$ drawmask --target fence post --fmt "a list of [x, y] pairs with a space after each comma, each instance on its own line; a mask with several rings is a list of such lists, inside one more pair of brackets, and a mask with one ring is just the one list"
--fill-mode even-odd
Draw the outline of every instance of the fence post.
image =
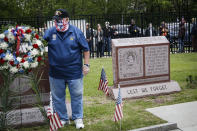
[[94, 38], [93, 33], [93, 15], [91, 13], [90, 17], [90, 21], [91, 35], [91, 39], [92, 37], [91, 43], [91, 47], [90, 52], [91, 56], [90, 57], [92, 56], [94, 59], [94, 54], [93, 41], [93, 36]]
[[143, 31], [144, 26], [143, 22], [144, 24], [143, 19], [143, 13], [139, 13], [141, 14], [141, 19], [140, 17], [141, 21], [141, 36], [144, 36]]

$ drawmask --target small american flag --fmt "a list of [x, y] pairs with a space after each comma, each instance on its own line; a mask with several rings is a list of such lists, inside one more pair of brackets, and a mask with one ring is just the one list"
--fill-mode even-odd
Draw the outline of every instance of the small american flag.
[[104, 68], [102, 68], [100, 80], [98, 90], [102, 90], [106, 93], [105, 94], [109, 95], [108, 86], [108, 81], [105, 73]]
[[51, 92], [50, 93], [50, 103], [47, 109], [47, 117], [49, 118], [50, 122], [50, 131], [57, 131], [59, 127], [60, 128], [63, 127], [62, 123], [61, 122], [57, 112], [54, 113], [53, 108], [54, 110], [53, 106], [53, 102]]
[[47, 110], [47, 116], [50, 120], [50, 131], [57, 131], [59, 127], [60, 128], [63, 127], [63, 126], [57, 113], [58, 112], [53, 113], [51, 107], [48, 107]]
[[120, 90], [120, 86], [118, 85], [119, 88], [118, 97], [116, 101], [116, 105], [115, 109], [114, 118], [115, 122], [116, 122], [122, 119], [123, 117], [122, 107], [123, 107], [121, 94]]

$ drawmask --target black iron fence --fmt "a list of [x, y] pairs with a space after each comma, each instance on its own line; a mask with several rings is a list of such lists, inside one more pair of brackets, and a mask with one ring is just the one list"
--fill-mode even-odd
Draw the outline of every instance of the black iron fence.
[[[95, 34], [97, 28], [97, 24], [100, 24], [102, 28], [103, 27], [105, 26], [105, 22], [107, 21], [109, 22], [111, 27], [115, 27], [117, 34], [118, 35], [112, 36], [114, 39], [119, 38], [126, 38], [133, 37], [129, 31], [129, 27], [131, 22], [131, 19], [135, 20], [135, 23], [139, 31], [137, 35], [134, 37], [142, 37], [146, 36], [146, 30], [150, 22], [155, 29], [156, 35], [160, 35], [159, 27], [160, 27], [162, 21], [165, 21], [168, 31], [167, 37], [170, 42], [170, 49], [171, 53], [175, 53], [179, 52], [179, 45], [180, 45], [178, 37], [179, 27], [179, 21], [181, 17], [184, 17], [186, 22], [185, 25], [185, 36], [183, 40], [184, 46], [184, 51], [185, 53], [192, 52], [191, 42], [191, 30], [193, 25], [191, 19], [197, 17], [197, 14], [181, 13], [170, 12], [166, 12], [164, 13], [153, 13], [155, 14], [149, 13], [145, 13], [125, 14], [103, 15], [89, 15], [71, 16], [70, 19], [70, 23], [76, 26], [81, 29], [84, 33], [86, 36], [86, 23], [90, 23], [91, 36], [92, 40], [91, 45], [91, 57], [100, 57], [98, 54], [98, 44], [96, 39]], [[28, 17], [22, 18], [0, 18], [0, 31], [3, 31], [3, 26], [8, 25], [17, 25], [15, 24], [22, 25], [29, 25], [33, 28], [38, 31], [40, 35], [43, 35], [45, 30], [53, 26], [53, 21], [51, 17]], [[104, 47], [104, 56], [111, 55], [111, 52], [107, 52], [110, 50], [108, 50], [106, 45], [106, 41], [103, 41], [105, 46]]]

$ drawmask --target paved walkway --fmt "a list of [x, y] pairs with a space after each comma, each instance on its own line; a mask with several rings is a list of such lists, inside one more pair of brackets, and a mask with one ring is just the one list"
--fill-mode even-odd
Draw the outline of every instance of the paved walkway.
[[193, 101], [195, 102], [191, 102], [178, 104], [166, 106], [164, 106], [153, 108], [145, 109], [148, 111], [159, 117], [164, 120], [169, 121], [167, 122], [172, 122], [177, 123], [178, 128], [184, 131], [197, 131], [197, 101]]

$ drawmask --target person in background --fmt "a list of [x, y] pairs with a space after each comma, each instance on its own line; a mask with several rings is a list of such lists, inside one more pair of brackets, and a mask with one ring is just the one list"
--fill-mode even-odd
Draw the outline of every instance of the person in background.
[[107, 20], [105, 23], [105, 27], [103, 29], [103, 33], [105, 45], [108, 53], [108, 56], [110, 56], [111, 52], [111, 42], [112, 30], [110, 26], [110, 24]]
[[134, 19], [131, 19], [131, 23], [129, 27], [128, 28], [129, 34], [130, 32], [130, 37], [139, 37], [139, 28], [136, 26], [135, 21]]
[[103, 35], [103, 31], [100, 24], [98, 24], [97, 27], [97, 29], [95, 33], [96, 44], [97, 48], [97, 57], [103, 57], [104, 55], [104, 48]]
[[160, 26], [159, 29], [159, 34], [160, 36], [164, 36], [168, 37], [168, 28], [165, 22], [163, 21], [162, 21]]
[[158, 35], [157, 34], [155, 29], [152, 25], [152, 23], [149, 23], [149, 25], [145, 32], [145, 36], [150, 36], [150, 37]]
[[91, 57], [92, 47], [92, 40], [91, 31], [90, 24], [88, 23], [86, 23], [86, 39], [88, 43], [90, 51], [90, 55]]
[[191, 32], [192, 38], [192, 42], [193, 52], [197, 52], [197, 23], [196, 18], [192, 18], [192, 24], [193, 24]]
[[[49, 78], [50, 86], [52, 97], [54, 111], [57, 112], [63, 125], [68, 125], [70, 123], [65, 103], [65, 91], [67, 86], [68, 86], [71, 98], [72, 118], [73, 119], [77, 129], [84, 128], [83, 119], [83, 76], [89, 73], [89, 47], [86, 39], [84, 35], [81, 30], [74, 26], [69, 23], [69, 15], [67, 11], [63, 9], [58, 9], [55, 13], [54, 20], [55, 26], [47, 30], [46, 31], [43, 38], [48, 42], [48, 48], [49, 70]], [[84, 56], [84, 63], [83, 60], [83, 54]]]
[[184, 52], [184, 45], [185, 31], [186, 31], [185, 26], [185, 21], [184, 17], [182, 17], [180, 22], [179, 25], [178, 39], [179, 43], [179, 52]]
[[112, 39], [115, 39], [117, 37], [118, 33], [118, 32], [114, 25], [112, 27]]

